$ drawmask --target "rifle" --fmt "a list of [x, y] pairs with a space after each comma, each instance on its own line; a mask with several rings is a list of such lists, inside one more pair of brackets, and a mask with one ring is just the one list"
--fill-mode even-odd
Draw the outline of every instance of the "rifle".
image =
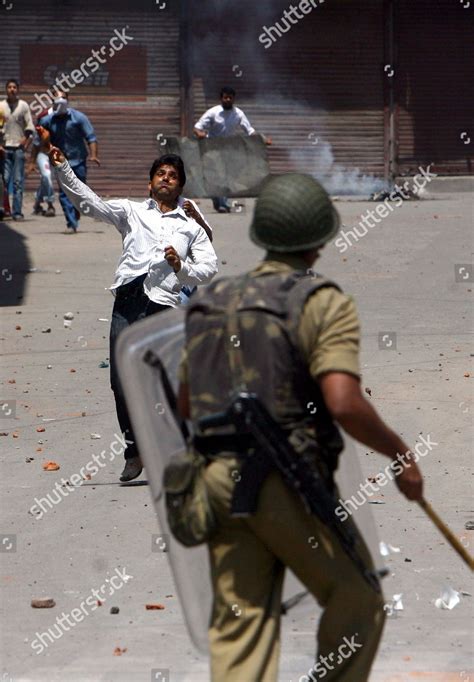
[[[314, 515], [334, 533], [343, 549], [357, 567], [364, 578], [377, 593], [381, 591], [378, 574], [368, 569], [355, 546], [355, 535], [351, 528], [344, 525], [337, 516], [338, 502], [328, 489], [327, 483], [323, 479], [314, 464], [298, 454], [288, 440], [286, 433], [270, 414], [257, 395], [244, 391], [236, 394], [227, 410], [198, 420], [198, 426], [202, 434], [210, 428], [233, 425], [238, 434], [249, 434], [259, 449], [259, 462], [254, 476], [247, 477], [252, 489], [241, 480], [236, 485], [236, 495], [233, 506], [233, 511], [242, 514], [255, 512], [258, 490], [266, 476], [271, 470], [276, 468], [282, 476], [284, 481], [299, 495], [308, 512]], [[248, 457], [247, 464], [252, 467], [252, 456]], [[217, 441], [220, 436], [210, 436], [210, 441], [215, 437]]]

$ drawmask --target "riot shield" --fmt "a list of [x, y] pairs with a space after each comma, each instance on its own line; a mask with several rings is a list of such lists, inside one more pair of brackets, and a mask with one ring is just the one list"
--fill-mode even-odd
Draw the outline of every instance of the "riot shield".
[[[169, 392], [160, 365], [164, 368], [172, 388], [177, 392], [177, 373], [184, 341], [184, 322], [185, 310], [181, 308], [160, 313], [130, 327], [119, 338], [116, 354], [119, 372], [139, 449], [145, 468], [159, 522], [159, 532], [167, 536], [168, 556], [182, 611], [191, 639], [196, 647], [203, 653], [208, 651], [207, 633], [212, 603], [207, 547], [185, 548], [173, 538], [168, 525], [162, 483], [164, 469], [171, 458], [184, 449], [184, 439], [168, 399]], [[300, 623], [304, 630], [319, 610], [314, 600], [291, 572], [287, 570], [284, 593], [284, 602], [291, 610], [292, 625]], [[345, 436], [346, 446], [341, 458], [337, 478], [341, 498], [350, 497], [359, 483], [363, 481], [359, 460], [353, 443]], [[377, 568], [382, 567], [375, 524], [372, 518], [369, 505], [360, 506], [354, 518], [370, 549]]]
[[262, 184], [269, 176], [270, 171], [265, 143], [260, 135], [244, 136], [240, 134], [228, 137], [207, 138], [200, 140], [169, 137], [165, 146], [160, 146], [160, 154], [171, 153], [180, 155], [185, 165], [187, 177], [186, 186], [186, 195], [197, 198], [218, 196], [237, 197], [250, 197], [258, 195]]

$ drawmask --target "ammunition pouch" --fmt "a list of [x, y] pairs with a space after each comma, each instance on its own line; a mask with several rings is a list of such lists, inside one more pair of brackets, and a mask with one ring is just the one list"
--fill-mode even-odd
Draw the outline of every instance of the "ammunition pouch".
[[163, 482], [166, 502], [168, 523], [173, 536], [182, 544], [187, 547], [193, 547], [204, 543], [211, 539], [217, 528], [217, 521], [209, 500], [204, 475], [207, 462], [205, 457], [191, 448], [174, 457], [165, 469]]

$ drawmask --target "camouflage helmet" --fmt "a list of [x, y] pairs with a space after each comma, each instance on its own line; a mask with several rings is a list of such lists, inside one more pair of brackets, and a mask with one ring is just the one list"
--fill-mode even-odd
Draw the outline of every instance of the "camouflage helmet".
[[250, 230], [250, 237], [255, 244], [270, 251], [283, 252], [293, 252], [316, 248], [322, 245], [336, 235], [340, 224], [339, 216], [324, 188], [310, 175], [295, 173], [288, 173], [270, 179], [264, 186], [257, 200]]

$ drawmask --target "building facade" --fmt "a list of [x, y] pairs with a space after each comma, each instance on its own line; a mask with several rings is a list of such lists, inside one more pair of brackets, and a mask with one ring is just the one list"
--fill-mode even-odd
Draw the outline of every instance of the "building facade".
[[[254, 2], [249, 0], [174, 0], [104, 0], [85, 4], [75, 0], [12, 0], [0, 9], [0, 78], [18, 77], [22, 84], [21, 96], [30, 103], [49, 100], [43, 97], [61, 74], [77, 73], [70, 94], [71, 105], [87, 113], [97, 130], [102, 168], [90, 170], [90, 182], [97, 191], [110, 195], [146, 193], [147, 171], [167, 135], [190, 135], [194, 123], [205, 109], [217, 103], [221, 85], [231, 85], [237, 90], [237, 104], [245, 111], [256, 130], [274, 138], [269, 154], [272, 173], [296, 169], [314, 173], [333, 168], [387, 179], [415, 172], [419, 165], [430, 165], [437, 174], [466, 175], [473, 174], [474, 122], [474, 94], [470, 83], [474, 69], [473, 42], [470, 33], [473, 9], [467, 1], [437, 0], [319, 0]], [[28, 180], [29, 189], [35, 187], [35, 178]], [[102, 59], [93, 59], [94, 49]]]

